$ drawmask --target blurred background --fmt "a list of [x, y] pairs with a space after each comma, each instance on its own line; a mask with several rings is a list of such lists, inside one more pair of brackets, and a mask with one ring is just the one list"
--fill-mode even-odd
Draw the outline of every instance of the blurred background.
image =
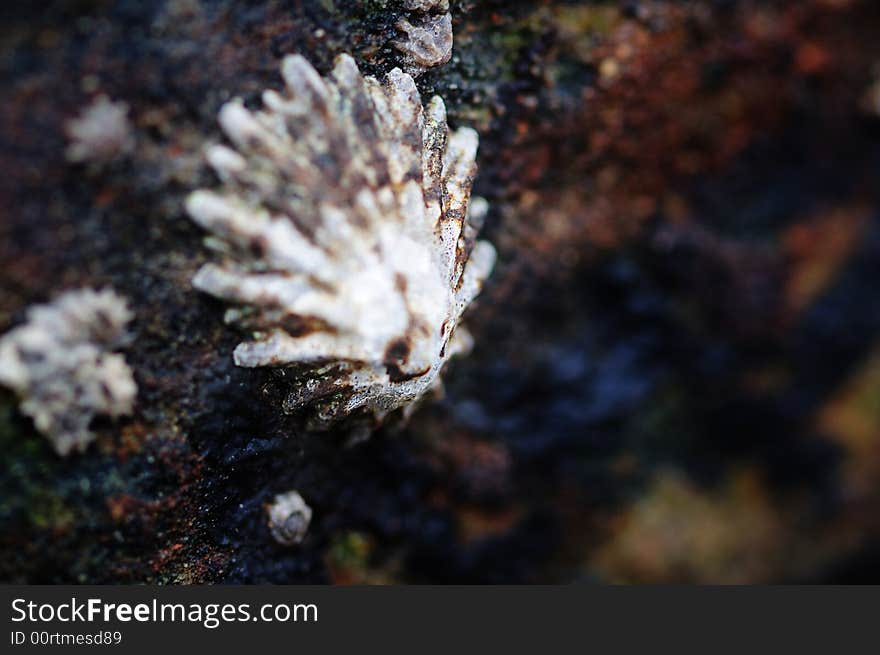
[[[222, 324], [223, 305], [193, 291], [188, 280], [206, 258], [200, 231], [183, 216], [182, 199], [189, 190], [211, 182], [200, 155], [204, 140], [218, 138], [216, 110], [235, 94], [253, 103], [263, 88], [279, 86], [278, 61], [285, 53], [302, 52], [324, 73], [339, 52], [351, 52], [365, 71], [379, 75], [399, 64], [394, 23], [403, 10], [397, 1], [63, 0], [12, 2], [0, 10], [0, 333], [22, 322], [26, 307], [74, 286], [112, 286], [132, 300], [134, 341], [124, 350], [140, 388], [135, 416], [94, 426], [100, 437], [84, 454], [60, 458], [19, 411], [14, 394], [0, 389], [0, 578], [3, 582], [294, 583], [524, 582], [721, 583], [880, 582], [880, 5], [870, 0], [587, 2], [453, 1], [454, 59], [417, 79], [423, 96], [444, 96], [454, 125], [474, 126], [482, 138], [476, 191], [492, 204], [484, 235], [499, 249], [499, 266], [466, 320], [477, 344], [472, 355], [451, 362], [443, 398], [426, 400], [407, 425], [398, 421], [352, 447], [341, 433], [309, 434], [299, 417], [281, 412], [286, 381], [270, 371], [237, 369], [230, 356], [241, 335]], [[65, 123], [101, 94], [127, 104], [136, 147], [101, 166], [66, 161]], [[283, 548], [269, 536], [264, 507], [274, 494], [297, 489], [315, 512], [303, 545]]]

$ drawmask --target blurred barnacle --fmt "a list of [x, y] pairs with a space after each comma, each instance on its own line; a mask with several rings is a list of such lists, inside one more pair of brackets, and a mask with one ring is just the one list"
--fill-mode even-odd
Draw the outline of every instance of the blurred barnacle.
[[105, 95], [100, 95], [76, 118], [68, 121], [64, 127], [70, 142], [65, 155], [70, 162], [88, 162], [105, 163], [131, 151], [134, 145], [133, 131], [128, 118], [128, 105], [123, 102], [113, 102]]
[[132, 317], [124, 300], [111, 290], [98, 291], [83, 289], [66, 292], [50, 303], [28, 308], [27, 322], [0, 337], [0, 384], [11, 388], [22, 400], [20, 410], [33, 419], [35, 427], [49, 439], [57, 452], [63, 456], [74, 450], [82, 451], [96, 437], [88, 428], [95, 415], [121, 416], [131, 412], [137, 390], [132, 374], [122, 355], [108, 352], [125, 342], [125, 327]]
[[429, 68], [447, 63], [451, 58], [453, 43], [452, 20], [448, 0], [404, 0], [404, 9], [411, 12], [409, 17], [401, 17], [394, 26], [403, 34], [393, 42], [394, 47], [403, 52], [403, 66], [410, 75], [417, 76]]
[[475, 238], [486, 209], [486, 201], [476, 201], [468, 213], [479, 136], [469, 127], [449, 132], [443, 100], [435, 96], [424, 109], [412, 77], [395, 68], [383, 82], [361, 75], [352, 57], [341, 55], [326, 80], [302, 56], [286, 56], [281, 67], [287, 90], [264, 92], [262, 111], [250, 111], [237, 99], [221, 108], [219, 122], [235, 148], [215, 144], [207, 149], [207, 159], [223, 183], [221, 190], [195, 190], [185, 204], [190, 217], [211, 234], [206, 243], [222, 254], [222, 262], [205, 264], [192, 280], [198, 289], [239, 306], [226, 312], [226, 321], [254, 330], [254, 340], [237, 345], [233, 358], [240, 367], [285, 367], [296, 381], [283, 409], [296, 412], [307, 406], [313, 427], [324, 427], [360, 409], [377, 422], [394, 409], [405, 407], [439, 384], [438, 376], [449, 357], [470, 349], [470, 337], [458, 324], [465, 309], [480, 290], [493, 265], [496, 253], [491, 245]]
[[267, 507], [268, 521], [268, 526], [273, 537], [278, 543], [287, 546], [298, 544], [302, 542], [307, 532], [312, 516], [312, 510], [297, 491], [293, 490], [277, 495]]

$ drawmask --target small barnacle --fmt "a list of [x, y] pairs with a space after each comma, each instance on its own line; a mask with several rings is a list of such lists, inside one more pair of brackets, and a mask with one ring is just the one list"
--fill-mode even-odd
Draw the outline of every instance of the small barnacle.
[[268, 521], [268, 526], [273, 537], [278, 543], [287, 546], [298, 544], [302, 542], [307, 532], [312, 516], [312, 511], [297, 491], [292, 490], [282, 494], [276, 495], [272, 501], [267, 507]]
[[403, 0], [403, 9], [411, 14], [409, 18], [401, 17], [394, 26], [403, 34], [391, 43], [403, 53], [403, 66], [410, 75], [417, 76], [429, 68], [443, 64], [449, 61], [451, 57], [453, 44], [452, 19], [448, 0]]
[[66, 158], [72, 162], [84, 162], [89, 161], [101, 163], [110, 161], [132, 150], [134, 143], [131, 125], [128, 118], [128, 105], [123, 102], [113, 102], [105, 95], [100, 95], [76, 118], [69, 120], [65, 126], [67, 135], [71, 142], [66, 151]]
[[187, 213], [212, 235], [207, 244], [222, 253], [222, 261], [204, 265], [192, 280], [198, 289], [238, 306], [227, 311], [226, 320], [252, 330], [255, 340], [238, 344], [233, 357], [239, 367], [290, 367], [303, 379], [284, 409], [308, 407], [312, 425], [321, 428], [360, 409], [380, 421], [389, 411], [408, 406], [435, 385], [447, 359], [470, 348], [470, 336], [457, 324], [494, 264], [495, 250], [475, 237], [487, 204], [482, 200], [468, 213], [479, 136], [469, 127], [449, 132], [443, 100], [435, 96], [424, 108], [412, 77], [395, 68], [383, 82], [361, 75], [351, 56], [341, 55], [328, 78], [322, 78], [302, 56], [287, 56], [281, 65], [286, 91], [265, 91], [262, 111], [249, 111], [238, 99], [223, 106], [218, 121], [235, 148], [215, 144], [207, 149], [207, 159], [223, 183], [221, 190], [197, 190], [186, 200]]
[[0, 338], [0, 384], [9, 387], [21, 397], [21, 411], [32, 418], [37, 429], [48, 437], [58, 454], [66, 455], [73, 449], [81, 451], [96, 437], [89, 429], [89, 422], [98, 414], [116, 417], [131, 413], [137, 389], [131, 370], [121, 355], [108, 352], [125, 342], [125, 327], [132, 317], [124, 300], [110, 290], [98, 291], [83, 289], [64, 293], [51, 303], [28, 308], [26, 323], [12, 330]]
[[403, 32], [404, 36], [394, 42], [394, 46], [404, 54], [404, 64], [410, 74], [418, 74], [429, 68], [447, 63], [452, 56], [453, 38], [451, 14], [447, 13], [439, 16], [426, 16], [416, 20], [415, 24], [406, 18], [400, 18], [396, 24], [397, 29]]

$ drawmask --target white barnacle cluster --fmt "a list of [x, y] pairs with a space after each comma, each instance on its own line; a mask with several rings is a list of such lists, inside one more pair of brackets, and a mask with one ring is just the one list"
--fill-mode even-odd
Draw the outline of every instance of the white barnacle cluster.
[[448, 0], [403, 0], [403, 9], [409, 13], [407, 17], [400, 18], [394, 26], [401, 32], [401, 37], [394, 41], [393, 45], [404, 54], [403, 66], [409, 74], [417, 76], [429, 68], [447, 63], [451, 59], [453, 43], [452, 18]]
[[66, 151], [66, 158], [72, 162], [108, 162], [130, 151], [134, 145], [133, 131], [128, 116], [129, 106], [123, 102], [113, 102], [105, 95], [101, 95], [85, 108], [79, 116], [68, 121], [65, 126], [70, 143]]
[[95, 415], [121, 416], [131, 412], [137, 390], [132, 374], [122, 355], [111, 352], [125, 341], [125, 326], [132, 317], [124, 300], [110, 290], [98, 291], [82, 289], [64, 293], [51, 303], [29, 307], [26, 322], [0, 337], [0, 384], [10, 388], [22, 399], [21, 411], [33, 419], [36, 428], [46, 436], [60, 455], [67, 455], [72, 450], [83, 450], [96, 436], [88, 428]]
[[435, 96], [424, 108], [412, 77], [395, 68], [383, 81], [361, 75], [351, 56], [341, 55], [326, 80], [302, 56], [286, 56], [282, 66], [286, 90], [264, 92], [262, 110], [252, 112], [236, 99], [222, 107], [218, 121], [234, 147], [216, 144], [207, 148], [207, 160], [224, 184], [219, 189], [194, 191], [185, 203], [189, 215], [211, 234], [206, 243], [221, 253], [220, 261], [204, 265], [193, 278], [195, 287], [237, 306], [227, 311], [226, 321], [253, 330], [253, 340], [239, 344], [234, 353], [235, 364], [245, 367], [290, 367], [308, 374], [290, 376], [299, 379], [286, 408], [310, 407], [313, 421], [321, 426], [361, 409], [376, 419], [417, 399], [436, 384], [445, 361], [470, 347], [470, 338], [459, 324], [463, 311], [479, 292], [495, 261], [492, 245], [475, 239], [487, 206], [484, 200], [469, 204], [479, 137], [468, 127], [449, 132], [443, 100]]

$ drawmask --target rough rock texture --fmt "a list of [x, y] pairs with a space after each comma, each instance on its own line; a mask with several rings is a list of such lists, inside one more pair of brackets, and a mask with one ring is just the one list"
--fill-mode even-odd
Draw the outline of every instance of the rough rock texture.
[[470, 190], [476, 171], [477, 133], [466, 127], [449, 134], [443, 100], [435, 96], [424, 109], [412, 77], [394, 68], [382, 82], [361, 75], [352, 57], [341, 54], [328, 78], [324, 80], [302, 56], [287, 56], [281, 66], [287, 89], [263, 93], [264, 110], [252, 114], [237, 100], [222, 106], [219, 121], [235, 149], [215, 144], [207, 150], [207, 159], [224, 184], [219, 191], [197, 190], [186, 200], [189, 215], [212, 234], [210, 242], [225, 257], [224, 263], [203, 265], [192, 282], [198, 289], [239, 306], [226, 314], [226, 321], [254, 330], [257, 339], [239, 344], [234, 353], [235, 364], [245, 367], [300, 367], [290, 375], [295, 387], [284, 403], [291, 412], [308, 406], [314, 427], [336, 422], [362, 410], [378, 422], [390, 411], [410, 405], [439, 383], [440, 372], [449, 357], [470, 349], [472, 339], [459, 324], [463, 313], [481, 288], [495, 261], [495, 248], [475, 238], [486, 209], [483, 202], [475, 214], [469, 215]]
[[[235, 367], [229, 354], [242, 338], [221, 321], [228, 306], [192, 289], [191, 276], [214, 256], [202, 245], [204, 234], [180, 209], [190, 190], [216, 184], [203, 165], [204, 140], [220, 141], [217, 111], [234, 96], [257, 110], [262, 90], [276, 87], [282, 57], [299, 53], [327, 76], [337, 55], [350, 52], [362, 71], [380, 78], [403, 63], [395, 23], [408, 12], [397, 2], [170, 0], [52, 0], [40, 3], [0, 3], [0, 71], [5, 95], [0, 118], [0, 333], [24, 323], [26, 309], [70, 288], [111, 286], [129, 299], [137, 317], [125, 359], [138, 376], [138, 403], [130, 420], [92, 426], [97, 438], [84, 455], [61, 459], [19, 410], [15, 394], [0, 391], [0, 579], [39, 582], [511, 582], [591, 580], [861, 582], [880, 579], [880, 404], [880, 305], [876, 302], [880, 240], [878, 81], [880, 6], [867, 0], [571, 2], [567, 0], [452, 2], [454, 56], [416, 80], [422, 97], [443, 96], [452, 127], [473, 127], [481, 136], [474, 192], [490, 201], [484, 234], [498, 249], [499, 263], [467, 319], [478, 348], [449, 364], [445, 399], [423, 405], [399, 433], [390, 426], [348, 449], [342, 432], [312, 434], [297, 416], [278, 412], [291, 383], [282, 372]], [[100, 94], [127, 105], [138, 148], [97, 171], [65, 161], [65, 124]], [[298, 489], [314, 512], [307, 537], [298, 548], [279, 546], [267, 526], [266, 505], [289, 489]], [[682, 527], [671, 535], [650, 517], [670, 517]]]

